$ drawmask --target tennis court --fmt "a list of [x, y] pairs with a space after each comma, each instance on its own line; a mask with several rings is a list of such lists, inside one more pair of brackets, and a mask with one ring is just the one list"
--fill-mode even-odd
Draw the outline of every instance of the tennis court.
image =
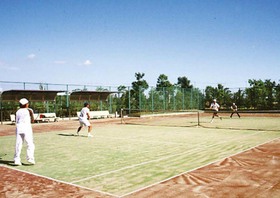
[[[94, 193], [94, 197], [181, 197], [187, 196], [191, 197], [208, 195], [201, 190], [203, 185], [213, 182], [217, 184], [224, 172], [217, 168], [223, 165], [229, 175], [236, 179], [233, 175], [237, 174], [242, 176], [243, 190], [247, 188], [253, 190], [258, 185], [270, 183], [265, 174], [264, 179], [254, 183], [246, 183], [247, 175], [242, 175], [243, 163], [240, 159], [240, 167], [236, 166], [235, 156], [248, 154], [252, 156], [254, 151], [267, 145], [279, 145], [263, 156], [259, 152], [255, 153], [258, 159], [252, 157], [255, 162], [249, 171], [254, 172], [254, 167], [270, 168], [267, 163], [258, 164], [257, 160], [262, 161], [266, 160], [274, 162], [269, 165], [273, 166], [272, 172], [280, 169], [280, 158], [279, 143], [280, 131], [279, 116], [244, 116], [240, 119], [236, 118], [229, 119], [225, 115], [223, 120], [215, 119], [213, 123], [209, 123], [211, 115], [206, 114], [199, 117], [199, 126], [197, 115], [135, 118], [128, 118], [121, 121], [108, 122], [104, 123], [94, 120], [94, 138], [87, 138], [85, 128], [81, 133], [85, 135], [76, 136], [75, 132], [78, 125], [77, 121], [66, 121], [58, 123], [53, 123], [34, 125], [36, 150], [36, 166], [12, 166], [15, 136], [11, 134], [15, 127], [11, 126], [6, 127], [2, 134], [8, 134], [0, 138], [1, 152], [0, 166], [8, 168], [9, 172], [14, 169], [20, 170], [22, 174], [30, 173], [34, 176], [41, 176], [46, 179], [80, 190], [69, 190], [72, 196], [84, 195], [90, 197]], [[276, 197], [280, 195], [279, 181], [270, 195]], [[213, 190], [213, 185], [210, 197], [220, 197], [218, 191]], [[6, 187], [1, 187], [3, 193], [9, 193]], [[4, 180], [0, 186], [6, 186], [9, 182]], [[275, 179], [280, 181], [280, 176], [274, 174]], [[49, 197], [54, 192], [45, 192]], [[237, 182], [235, 188], [241, 187]], [[25, 154], [23, 149], [23, 165]], [[221, 173], [219, 178], [214, 175]], [[37, 192], [42, 196], [45, 193]], [[229, 177], [225, 180], [229, 182]]]

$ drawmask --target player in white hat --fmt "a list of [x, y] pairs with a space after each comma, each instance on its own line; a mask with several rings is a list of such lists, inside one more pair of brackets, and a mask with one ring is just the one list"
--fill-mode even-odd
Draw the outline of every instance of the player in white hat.
[[220, 106], [217, 102], [215, 98], [211, 104], [210, 109], [214, 110], [213, 111], [212, 120], [211, 118], [211, 123], [212, 123], [215, 116], [220, 118], [222, 121], [222, 117], [219, 116], [218, 113]]
[[33, 140], [33, 132], [31, 124], [31, 122], [34, 122], [33, 110], [29, 108], [29, 102], [26, 98], [22, 98], [19, 102], [20, 104], [20, 108], [16, 113], [16, 141], [15, 150], [14, 161], [15, 165], [21, 165], [21, 158], [20, 158], [22, 147], [24, 140], [27, 144], [27, 161], [32, 164], [35, 164], [34, 154], [35, 146]]

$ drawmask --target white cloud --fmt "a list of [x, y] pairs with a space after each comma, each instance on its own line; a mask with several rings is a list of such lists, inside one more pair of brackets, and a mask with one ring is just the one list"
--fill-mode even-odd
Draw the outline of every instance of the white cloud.
[[34, 59], [35, 59], [36, 55], [34, 54], [30, 54], [26, 57], [31, 60]]
[[67, 61], [58, 60], [53, 62], [56, 64], [65, 64], [66, 62]]
[[86, 60], [83, 64], [84, 65], [91, 65], [92, 64], [90, 60]]

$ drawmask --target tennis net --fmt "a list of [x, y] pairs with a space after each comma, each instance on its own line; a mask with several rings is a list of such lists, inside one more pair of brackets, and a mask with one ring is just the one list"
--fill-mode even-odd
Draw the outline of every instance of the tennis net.
[[239, 112], [241, 117], [240, 118], [236, 115], [230, 116], [232, 112], [230, 111], [222, 111], [217, 114], [221, 117], [214, 117], [213, 121], [212, 119], [213, 112], [209, 111], [192, 110], [188, 111], [170, 112], [155, 112], [151, 113], [138, 110], [133, 110], [123, 109], [121, 115], [122, 119], [121, 120], [122, 124], [124, 124], [154, 126], [179, 127], [199, 127], [220, 129], [243, 130], [271, 131], [280, 132], [280, 111], [245, 111]]
[[144, 125], [151, 126], [160, 126], [179, 127], [183, 127], [198, 126], [199, 124], [199, 115], [201, 111], [196, 110], [172, 112], [148, 112], [137, 110], [126, 109], [122, 109], [122, 111], [121, 115], [122, 119], [121, 120], [122, 124]]

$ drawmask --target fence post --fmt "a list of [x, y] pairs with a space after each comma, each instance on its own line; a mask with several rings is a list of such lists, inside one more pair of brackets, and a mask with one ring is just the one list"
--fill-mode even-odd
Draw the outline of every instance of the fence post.
[[185, 109], [185, 88], [181, 88], [182, 90], [182, 101], [183, 99], [182, 104], [183, 104], [182, 107], [184, 111]]
[[66, 86], [66, 106], [69, 119], [70, 119], [70, 115], [69, 106], [69, 96], [68, 83]]
[[129, 109], [129, 115], [131, 112], [131, 100], [130, 87], [128, 87], [129, 99], [129, 105], [128, 103]]
[[[112, 96], [110, 93], [109, 98], [109, 110], [111, 114], [112, 112]], [[109, 88], [109, 91], [111, 91], [111, 85]]]
[[154, 91], [152, 86], [151, 90], [152, 98], [152, 112], [154, 112]]
[[3, 125], [3, 117], [2, 104], [2, 96], [0, 91], [0, 106], [1, 116], [0, 114], [1, 118], [1, 125]]

